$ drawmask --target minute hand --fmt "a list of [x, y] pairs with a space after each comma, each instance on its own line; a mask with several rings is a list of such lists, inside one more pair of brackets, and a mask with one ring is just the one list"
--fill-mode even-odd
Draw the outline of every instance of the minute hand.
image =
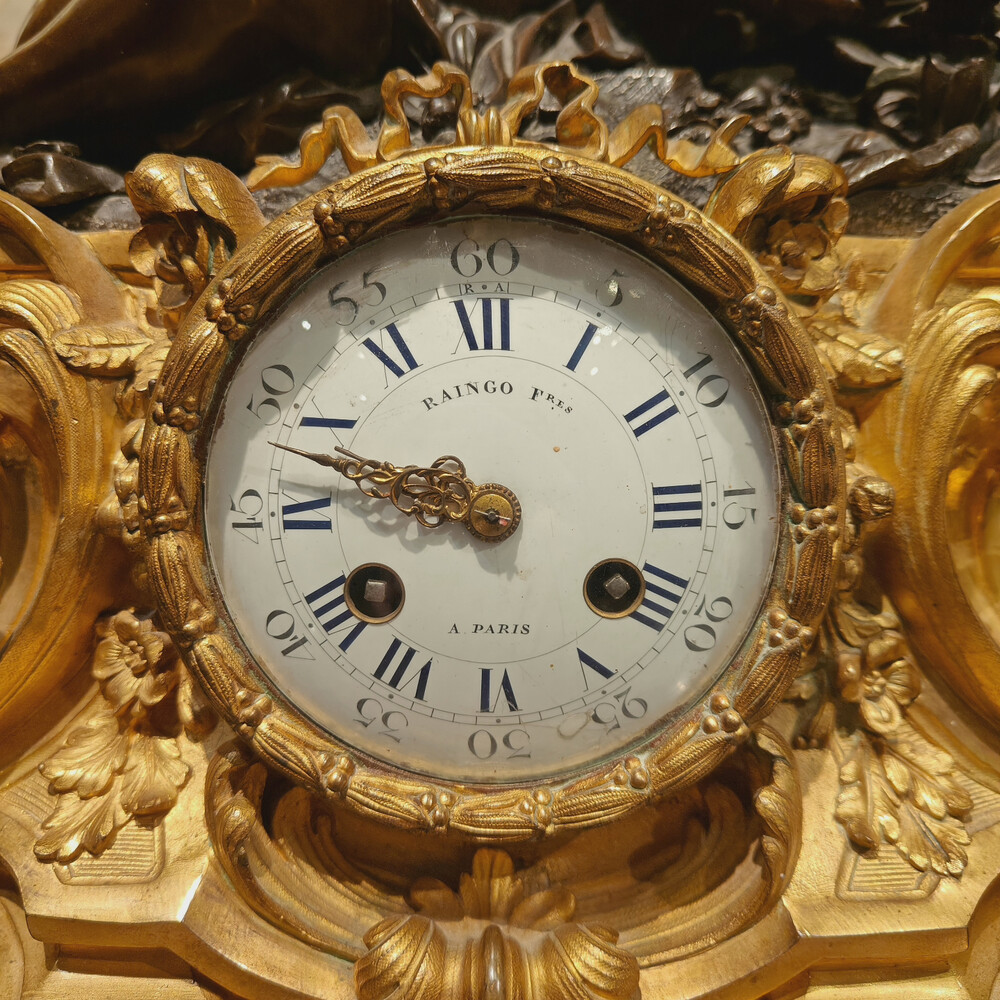
[[398, 467], [388, 462], [364, 458], [342, 448], [335, 449], [342, 457], [310, 452], [271, 442], [274, 446], [301, 456], [333, 469], [356, 484], [363, 493], [376, 499], [387, 500], [402, 513], [413, 517], [425, 527], [435, 528], [447, 523], [462, 523], [473, 535], [487, 541], [501, 541], [512, 534], [520, 522], [521, 508], [515, 494], [506, 487], [492, 483], [477, 486], [467, 475], [464, 464], [456, 456], [442, 456], [428, 467], [413, 465]]

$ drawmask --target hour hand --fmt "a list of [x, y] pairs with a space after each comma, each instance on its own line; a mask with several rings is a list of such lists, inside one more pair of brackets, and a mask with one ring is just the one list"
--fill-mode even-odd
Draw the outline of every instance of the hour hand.
[[354, 482], [364, 494], [377, 499], [387, 500], [402, 513], [413, 517], [425, 527], [434, 528], [446, 523], [463, 523], [472, 535], [487, 541], [498, 542], [512, 535], [520, 522], [521, 508], [516, 495], [506, 487], [492, 483], [478, 486], [467, 476], [464, 464], [454, 456], [442, 456], [428, 467], [413, 465], [403, 467], [364, 458], [342, 448], [336, 449], [343, 457], [311, 452], [272, 442], [273, 446], [289, 451], [333, 469]]

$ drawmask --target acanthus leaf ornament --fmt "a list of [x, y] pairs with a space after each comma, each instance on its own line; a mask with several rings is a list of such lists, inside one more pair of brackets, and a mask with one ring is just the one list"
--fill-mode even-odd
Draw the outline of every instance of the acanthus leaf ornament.
[[840, 286], [840, 261], [835, 248], [848, 224], [847, 183], [840, 168], [819, 157], [793, 154], [789, 148], [780, 146], [750, 154], [718, 185], [706, 207], [706, 214], [746, 245], [784, 293], [821, 301], [830, 297]]
[[852, 465], [856, 477], [849, 492], [851, 516], [849, 538], [839, 576], [838, 593], [827, 613], [814, 665], [793, 684], [788, 697], [803, 704], [796, 741], [799, 747], [830, 747], [838, 762], [840, 786], [835, 815], [852, 842], [864, 850], [875, 850], [883, 843], [890, 844], [918, 871], [932, 870], [942, 875], [960, 875], [967, 862], [968, 833], [966, 825], [974, 803], [962, 779], [982, 780], [982, 771], [969, 768], [963, 776], [963, 763], [922, 729], [910, 713], [921, 692], [920, 675], [892, 607], [883, 595], [874, 593], [864, 574], [863, 527], [893, 514], [894, 492], [888, 483]]
[[[460, 862], [452, 884], [416, 871], [389, 869], [341, 828], [337, 812], [300, 787], [287, 790], [242, 748], [232, 744], [215, 757], [208, 783], [208, 813], [217, 857], [243, 899], [264, 919], [317, 948], [358, 961], [355, 981], [362, 996], [382, 996], [399, 975], [437, 997], [461, 996], [462, 956], [487, 969], [500, 944], [512, 960], [496, 970], [510, 985], [537, 997], [561, 996], [560, 989], [586, 989], [589, 964], [565, 966], [548, 953], [549, 935], [577, 940], [580, 956], [607, 963], [606, 989], [624, 989], [640, 965], [701, 950], [754, 926], [784, 893], [800, 850], [802, 820], [799, 781], [792, 751], [778, 734], [763, 726], [728, 771], [651, 810], [646, 822], [614, 826], [611, 851], [607, 832], [595, 830], [569, 840], [536, 864], [513, 863], [509, 852], [484, 847], [475, 856], [471, 872]], [[641, 858], [639, 882], [616, 862], [619, 852]], [[439, 803], [426, 798], [420, 804], [431, 811], [451, 807], [445, 794]], [[264, 802], [277, 796], [272, 815], [265, 823]], [[420, 944], [433, 937], [439, 942], [431, 955]], [[545, 806], [546, 796], [540, 793], [534, 805]], [[590, 856], [590, 867], [577, 867]]]
[[418, 913], [402, 917], [390, 917], [371, 928], [363, 938], [369, 950], [354, 966], [358, 1000], [386, 1000], [402, 988], [408, 996], [453, 1000], [498, 990], [530, 1000], [554, 1000], [571, 995], [586, 1000], [626, 1000], [634, 995], [639, 983], [639, 964], [627, 951], [616, 947], [617, 932], [605, 927], [582, 925], [572, 921], [576, 903], [570, 891], [554, 888], [528, 893], [508, 854], [482, 847], [473, 858], [471, 873], [463, 874], [457, 894], [439, 880], [426, 878], [414, 883], [409, 894]]
[[[662, 235], [663, 258], [677, 263], [681, 273], [696, 274], [691, 255], [703, 252], [712, 261], [705, 284], [725, 301], [735, 324], [760, 343], [758, 356], [771, 386], [788, 390], [778, 404], [781, 417], [805, 428], [789, 445], [797, 456], [797, 492], [810, 505], [792, 513], [789, 545], [804, 546], [803, 554], [788, 559], [788, 600], [771, 608], [753, 642], [741, 681], [748, 685], [717, 692], [673, 738], [650, 755], [630, 755], [603, 774], [569, 786], [514, 789], [488, 807], [462, 789], [395, 777], [391, 783], [374, 780], [363, 757], [312, 743], [253, 676], [233, 669], [237, 664], [214, 622], [204, 631], [183, 610], [206, 607], [209, 590], [193, 573], [200, 547], [184, 538], [190, 524], [180, 480], [160, 477], [171, 463], [153, 461], [162, 448], [144, 445], [139, 503], [152, 534], [153, 580], [168, 609], [166, 620], [182, 647], [189, 648], [205, 684], [217, 696], [234, 692], [240, 710], [235, 720], [241, 733], [270, 760], [321, 793], [406, 829], [453, 829], [481, 839], [518, 839], [562, 827], [572, 829], [624, 815], [676, 782], [679, 788], [708, 774], [737, 746], [755, 743], [750, 723], [773, 705], [813, 640], [812, 627], [832, 577], [813, 569], [832, 562], [839, 548], [838, 524], [843, 520], [833, 419], [825, 415], [823, 378], [788, 332], [789, 317], [772, 290], [726, 246], [718, 244], [690, 209], [679, 204], [663, 225], [656, 214], [657, 205], [637, 206], [632, 183], [596, 173], [592, 165], [550, 156], [538, 158], [473, 150], [392, 162], [384, 172], [386, 190], [373, 200], [369, 178], [362, 192], [349, 183], [317, 197], [313, 215], [325, 240], [324, 254], [336, 255], [363, 242], [384, 227], [433, 206], [437, 211], [476, 204], [489, 208], [511, 206], [510, 194], [503, 194], [496, 174], [499, 165], [533, 204], [616, 230], [622, 217], [647, 230], [652, 219]], [[244, 264], [230, 269], [208, 290], [205, 325], [198, 325], [193, 339], [182, 328], [175, 356], [195, 360], [210, 381], [220, 371], [221, 352], [252, 335], [298, 269], [285, 252], [299, 237], [291, 232], [286, 242], [261, 250], [277, 266], [250, 272]], [[169, 359], [147, 427], [166, 441], [168, 454], [198, 452], [182, 443], [185, 435], [200, 433], [206, 385]], [[758, 793], [761, 815], [770, 831], [762, 851], [772, 869], [772, 898], [778, 896], [797, 852], [797, 791], [794, 779]], [[487, 966], [506, 945], [491, 932], [481, 943]], [[808, 399], [824, 416], [814, 422], [812, 414], [788, 409], [789, 394], [793, 400]], [[820, 553], [810, 534], [818, 531], [829, 542]], [[308, 258], [315, 246], [303, 233], [300, 244]], [[640, 244], [658, 251], [660, 236]], [[734, 282], [729, 265], [747, 271]], [[776, 756], [775, 773], [789, 770]], [[247, 831], [242, 807], [238, 830]]]
[[[35, 248], [55, 279], [9, 280], [0, 285], [0, 307], [8, 323], [24, 324], [38, 339], [39, 349], [9, 334], [5, 355], [50, 399], [56, 447], [68, 491], [77, 493], [78, 517], [70, 505], [59, 523], [68, 540], [54, 549], [56, 560], [48, 568], [50, 585], [61, 588], [85, 538], [92, 562], [114, 577], [122, 562], [119, 555], [102, 559], [97, 553], [117, 539], [136, 556], [141, 525], [135, 489], [141, 423], [132, 420], [148, 407], [149, 391], [170, 342], [166, 331], [144, 316], [149, 303], [141, 292], [125, 290], [80, 239], [12, 202], [4, 204], [5, 222]], [[85, 718], [40, 767], [55, 798], [53, 811], [43, 823], [35, 849], [39, 859], [67, 862], [84, 851], [97, 855], [110, 848], [122, 827], [136, 818], [152, 823], [172, 807], [190, 772], [172, 732], [164, 732], [164, 700], [171, 701], [175, 731], [186, 726], [192, 735], [201, 736], [215, 724], [176, 659], [171, 641], [156, 629], [149, 614], [122, 610], [97, 621], [97, 644], [90, 666], [102, 692]], [[97, 400], [104, 393], [101, 380], [118, 380], [112, 422], [120, 430], [122, 443], [112, 484], [107, 472], [87, 483], [87, 451], [104, 447], [91, 422], [100, 409]], [[83, 603], [105, 600], [106, 585], [91, 586], [81, 577], [78, 597], [67, 602], [66, 613], [81, 616], [75, 627], [93, 628], [81, 611]], [[143, 597], [147, 583], [141, 557], [132, 561], [122, 593], [133, 600]], [[29, 655], [31, 624], [23, 624], [9, 653], [12, 663]], [[45, 638], [50, 652], [75, 662], [80, 640], [52, 642]], [[49, 501], [43, 499], [38, 511], [42, 518]], [[210, 165], [210, 176], [221, 169]]]
[[903, 349], [874, 329], [863, 329], [859, 303], [866, 290], [864, 269], [857, 255], [842, 252], [839, 245], [848, 225], [847, 182], [841, 168], [819, 157], [797, 154], [781, 146], [749, 154], [717, 187], [706, 206], [706, 215], [739, 238], [789, 298], [809, 331], [819, 355], [836, 386], [847, 392], [883, 387], [901, 379]]
[[[131, 608], [99, 621], [91, 672], [99, 683], [102, 697], [95, 702], [86, 721], [70, 730], [63, 745], [39, 767], [57, 797], [55, 810], [43, 823], [34, 851], [40, 860], [70, 862], [84, 850], [99, 855], [111, 845], [120, 829], [132, 820], [150, 823], [170, 810], [191, 773], [173, 736], [161, 734], [162, 721], [154, 724], [152, 713], [168, 698], [173, 712], [178, 714], [177, 689], [184, 670], [168, 637], [156, 630], [150, 617], [138, 617]], [[192, 736], [204, 735], [191, 712], [176, 728], [188, 727]]]
[[[3, 663], [9, 683], [0, 696], [0, 717], [8, 733], [46, 724], [36, 713], [41, 688], [60, 701], [52, 686], [77, 674], [86, 656], [94, 618], [111, 602], [123, 560], [112, 544], [93, 536], [93, 514], [109, 489], [111, 479], [103, 459], [115, 417], [107, 421], [101, 416], [105, 391], [102, 373], [111, 369], [125, 376], [155, 337], [141, 322], [141, 306], [84, 240], [8, 195], [0, 195], [0, 227], [21, 240], [47, 277], [16, 277], [0, 283], [0, 349], [7, 400], [3, 408], [10, 429], [16, 428], [27, 445], [31, 474], [25, 482], [20, 514], [11, 522], [20, 526], [17, 556], [2, 579], [9, 616]], [[131, 345], [121, 354], [109, 354], [109, 337], [128, 329], [120, 338]], [[31, 613], [35, 608], [58, 609], [50, 616]], [[66, 579], [77, 581], [72, 593], [65, 592]], [[21, 738], [12, 738], [8, 745], [14, 753]]]
[[172, 332], [211, 278], [234, 253], [239, 243], [249, 238], [263, 226], [263, 216], [241, 181], [228, 171], [211, 161], [160, 154], [148, 157], [126, 176], [126, 188], [143, 224], [130, 242], [130, 256], [138, 271], [154, 278], [161, 321]]

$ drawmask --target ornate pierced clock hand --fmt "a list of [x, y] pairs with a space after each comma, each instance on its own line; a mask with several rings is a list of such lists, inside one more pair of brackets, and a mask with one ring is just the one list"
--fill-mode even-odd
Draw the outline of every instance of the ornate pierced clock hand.
[[441, 456], [428, 467], [412, 465], [402, 467], [361, 457], [343, 448], [335, 448], [344, 458], [307, 451], [270, 441], [273, 446], [296, 454], [336, 471], [356, 483], [362, 492], [375, 499], [388, 500], [402, 513], [413, 517], [425, 527], [434, 528], [446, 523], [461, 523], [476, 537], [491, 542], [499, 542], [511, 536], [520, 522], [521, 506], [514, 492], [499, 484], [491, 483], [478, 486], [467, 476], [464, 464], [456, 456]]

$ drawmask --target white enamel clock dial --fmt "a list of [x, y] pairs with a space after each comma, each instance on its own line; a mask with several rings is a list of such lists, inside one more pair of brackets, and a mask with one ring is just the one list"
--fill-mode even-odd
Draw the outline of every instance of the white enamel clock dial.
[[[401, 767], [455, 781], [519, 781], [558, 774], [624, 750], [706, 692], [730, 663], [758, 612], [773, 571], [780, 485], [773, 438], [762, 401], [738, 349], [707, 311], [675, 281], [643, 259], [600, 237], [566, 226], [524, 219], [468, 218], [398, 233], [364, 247], [315, 274], [257, 338], [231, 379], [208, 452], [204, 514], [210, 558], [222, 597], [248, 649], [279, 690], [314, 721], [347, 743]], [[475, 484], [500, 483], [517, 494], [523, 518], [509, 538], [489, 543], [455, 523], [428, 529], [329, 468], [277, 446], [333, 455], [337, 447], [398, 466], [428, 466], [442, 455], [459, 457]], [[392, 620], [376, 622], [344, 590], [353, 579], [374, 599], [385, 595], [385, 579], [399, 582]]]

